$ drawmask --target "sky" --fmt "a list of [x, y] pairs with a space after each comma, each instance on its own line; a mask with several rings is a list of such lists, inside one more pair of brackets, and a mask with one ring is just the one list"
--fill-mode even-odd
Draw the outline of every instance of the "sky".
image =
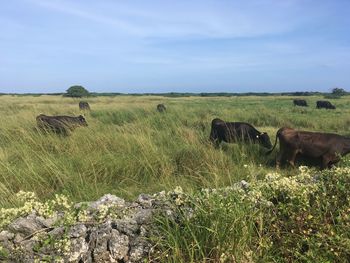
[[37, 93], [63, 92], [73, 85], [82, 85], [90, 91], [103, 92], [143, 93], [148, 92], [278, 92], [301, 91], [329, 91], [336, 86], [350, 91], [350, 0], [160, 0], [0, 0], [0, 92]]

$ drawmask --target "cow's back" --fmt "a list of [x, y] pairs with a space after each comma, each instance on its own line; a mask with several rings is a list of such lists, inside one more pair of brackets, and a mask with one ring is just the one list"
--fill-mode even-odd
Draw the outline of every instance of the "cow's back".
[[157, 111], [160, 112], [165, 112], [166, 110], [166, 108], [164, 104], [158, 104], [157, 107]]
[[225, 122], [225, 127], [226, 127], [225, 131], [225, 135], [226, 139], [228, 142], [240, 140], [249, 141], [254, 141], [257, 135], [260, 134], [253, 126], [247, 123], [243, 122]]
[[303, 106], [307, 107], [307, 103], [306, 100], [300, 99], [294, 99], [293, 102], [294, 105], [297, 106]]
[[343, 136], [335, 134], [329, 133], [325, 133], [304, 131], [300, 131], [289, 128], [285, 128], [279, 132], [279, 138], [281, 146], [287, 150], [296, 150], [300, 153], [306, 156], [317, 158], [329, 152], [335, 152], [339, 144], [344, 138]]
[[319, 108], [334, 109], [337, 108], [329, 101], [317, 101], [316, 104], [316, 108], [321, 109]]
[[82, 110], [90, 110], [90, 106], [88, 102], [84, 101], [80, 101], [79, 104], [79, 109]]

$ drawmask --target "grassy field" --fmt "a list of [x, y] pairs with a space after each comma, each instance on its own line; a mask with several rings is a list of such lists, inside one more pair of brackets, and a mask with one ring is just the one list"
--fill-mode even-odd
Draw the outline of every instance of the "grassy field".
[[[8, 207], [16, 203], [12, 196], [20, 190], [33, 191], [44, 200], [50, 198], [57, 193], [63, 193], [75, 201], [96, 199], [107, 192], [129, 199], [139, 194], [171, 189], [178, 185], [187, 191], [192, 191], [205, 187], [215, 187], [228, 186], [243, 179], [247, 180], [262, 177], [268, 172], [274, 170], [275, 153], [270, 156], [264, 156], [266, 150], [256, 145], [236, 144], [224, 144], [217, 150], [208, 141], [211, 120], [216, 117], [229, 121], [242, 121], [251, 123], [261, 131], [267, 131], [273, 143], [277, 129], [286, 126], [313, 131], [322, 131], [350, 135], [350, 101], [347, 97], [331, 101], [337, 106], [337, 110], [317, 110], [314, 102], [322, 97], [307, 97], [310, 108], [293, 107], [291, 97], [253, 97], [203, 98], [199, 97], [171, 98], [144, 96], [97, 97], [87, 99], [92, 109], [91, 113], [86, 113], [88, 128], [78, 128], [68, 137], [40, 133], [36, 129], [35, 117], [41, 113], [49, 115], [79, 115], [78, 100], [59, 96], [0, 96], [0, 103], [0, 207]], [[155, 106], [159, 103], [164, 103], [168, 109], [165, 114], [158, 113]], [[282, 173], [289, 174], [292, 169], [286, 168]]]

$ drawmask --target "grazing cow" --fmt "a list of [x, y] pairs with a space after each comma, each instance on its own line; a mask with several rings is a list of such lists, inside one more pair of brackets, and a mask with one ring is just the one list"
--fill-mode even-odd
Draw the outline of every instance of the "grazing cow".
[[210, 140], [218, 145], [223, 141], [230, 143], [231, 142], [242, 141], [249, 142], [258, 143], [264, 147], [270, 149], [272, 146], [269, 136], [266, 132], [262, 133], [254, 128], [253, 126], [247, 123], [241, 122], [226, 122], [220, 119], [216, 118], [212, 120], [211, 127]]
[[316, 108], [318, 109], [322, 108], [329, 109], [335, 109], [337, 108], [328, 101], [317, 101], [316, 104]]
[[166, 110], [166, 108], [164, 104], [158, 104], [157, 107], [158, 112], [165, 112]]
[[84, 101], [80, 101], [79, 104], [79, 109], [82, 110], [90, 110], [90, 107], [88, 102]]
[[277, 138], [279, 139], [280, 145], [280, 151], [276, 160], [276, 167], [278, 168], [282, 162], [287, 162], [294, 167], [297, 154], [300, 154], [304, 157], [322, 159], [321, 169], [329, 168], [340, 160], [340, 156], [344, 156], [350, 152], [350, 139], [340, 135], [329, 133], [325, 133], [304, 131], [300, 131], [284, 127], [277, 130], [275, 143], [273, 147], [267, 154], [270, 154], [274, 149], [277, 143]]
[[294, 106], [302, 106], [306, 107], [308, 106], [306, 101], [302, 99], [294, 99], [293, 102]]
[[41, 114], [36, 117], [36, 119], [38, 127], [44, 130], [47, 130], [52, 131], [59, 134], [68, 135], [69, 131], [73, 131], [76, 127], [81, 126], [88, 126], [88, 125], [85, 119], [82, 115], [77, 116], [79, 117], [65, 116], [49, 116], [42, 114]]

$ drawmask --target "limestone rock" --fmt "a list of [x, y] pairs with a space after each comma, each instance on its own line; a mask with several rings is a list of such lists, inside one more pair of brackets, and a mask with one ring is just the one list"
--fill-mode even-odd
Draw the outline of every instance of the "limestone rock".
[[43, 228], [46, 228], [46, 225], [39, 219], [38, 219], [36, 215], [32, 214], [31, 214], [26, 217], [22, 217], [17, 219], [8, 226], [8, 228], [11, 232], [24, 234], [26, 236], [30, 235], [39, 230]]
[[108, 247], [110, 252], [113, 259], [118, 260], [126, 259], [128, 258], [129, 244], [129, 236], [120, 234], [117, 230], [113, 229], [112, 229], [111, 233], [111, 237], [108, 243]]
[[8, 241], [14, 239], [15, 235], [12, 233], [8, 231], [4, 230], [5, 231], [1, 231], [0, 234], [0, 242]]

